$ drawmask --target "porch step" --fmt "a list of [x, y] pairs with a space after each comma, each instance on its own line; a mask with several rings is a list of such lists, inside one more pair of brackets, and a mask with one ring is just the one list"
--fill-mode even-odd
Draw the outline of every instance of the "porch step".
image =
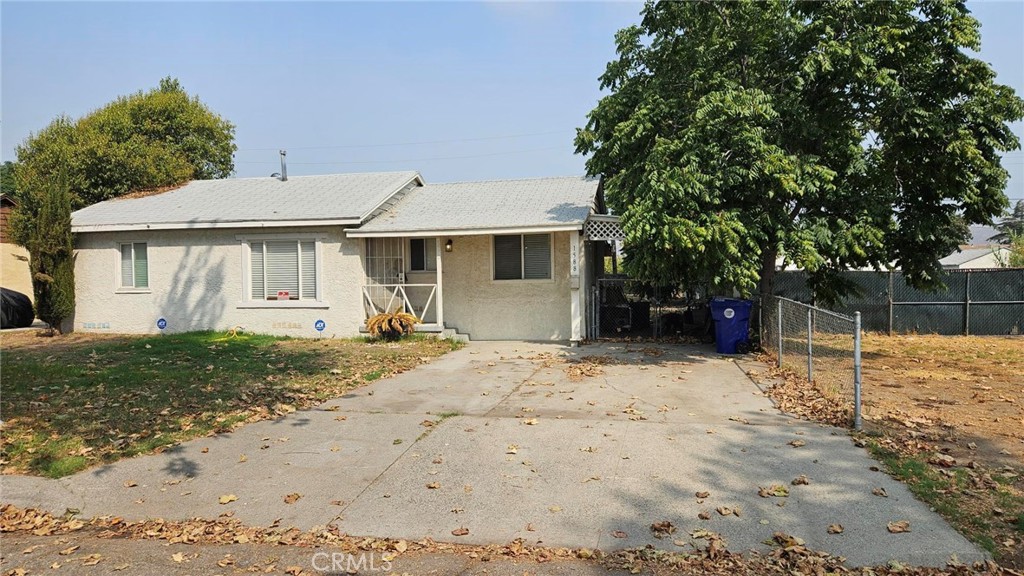
[[441, 331], [440, 338], [445, 339], [451, 339], [460, 342], [466, 343], [470, 341], [469, 335], [465, 334], [458, 333], [457, 329], [444, 327]]

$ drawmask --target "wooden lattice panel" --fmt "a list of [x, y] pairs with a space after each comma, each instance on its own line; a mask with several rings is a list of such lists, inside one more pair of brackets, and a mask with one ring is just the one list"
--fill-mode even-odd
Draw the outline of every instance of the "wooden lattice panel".
[[624, 240], [624, 234], [618, 219], [587, 219], [584, 230], [586, 239], [592, 241]]

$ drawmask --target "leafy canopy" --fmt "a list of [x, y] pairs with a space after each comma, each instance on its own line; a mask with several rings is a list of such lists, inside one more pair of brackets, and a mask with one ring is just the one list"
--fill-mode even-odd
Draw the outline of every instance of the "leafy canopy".
[[967, 239], [969, 223], [988, 223], [1008, 205], [1003, 191], [1009, 176], [1000, 164], [1000, 153], [1020, 146], [1007, 124], [1024, 116], [1024, 102], [1008, 87], [997, 84], [991, 67], [965, 52], [980, 49], [979, 25], [962, 2], [898, 0], [882, 2], [704, 1], [647, 3], [640, 23], [617, 32], [617, 59], [609, 63], [599, 82], [610, 93], [599, 101], [575, 139], [577, 153], [588, 154], [587, 172], [604, 175], [609, 204], [622, 217], [629, 272], [646, 281], [704, 283], [714, 289], [769, 292], [778, 256], [807, 271], [820, 299], [834, 299], [849, 290], [837, 273], [849, 267], [901, 267], [910, 284], [928, 289], [941, 286], [939, 259]]
[[17, 182], [19, 190], [42, 189], [47, 181], [60, 170], [66, 170], [73, 206], [77, 208], [135, 191], [177, 185], [189, 180], [228, 177], [233, 171], [234, 125], [213, 112], [196, 97], [189, 96], [177, 80], [167, 77], [155, 89], [124, 96], [77, 120], [62, 116], [17, 147]]

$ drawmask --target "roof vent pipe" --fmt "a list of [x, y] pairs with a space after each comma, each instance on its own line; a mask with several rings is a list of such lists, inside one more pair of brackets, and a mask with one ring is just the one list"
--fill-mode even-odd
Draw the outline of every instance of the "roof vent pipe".
[[279, 150], [281, 165], [280, 181], [287, 181], [288, 177], [287, 177], [286, 154], [287, 154], [286, 150]]

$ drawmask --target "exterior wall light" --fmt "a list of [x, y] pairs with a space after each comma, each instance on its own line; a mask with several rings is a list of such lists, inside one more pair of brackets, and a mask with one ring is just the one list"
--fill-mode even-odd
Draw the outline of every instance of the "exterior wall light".
[[449, 252], [449, 253], [453, 251], [453, 243], [452, 239], [448, 239], [445, 244], [445, 252]]

